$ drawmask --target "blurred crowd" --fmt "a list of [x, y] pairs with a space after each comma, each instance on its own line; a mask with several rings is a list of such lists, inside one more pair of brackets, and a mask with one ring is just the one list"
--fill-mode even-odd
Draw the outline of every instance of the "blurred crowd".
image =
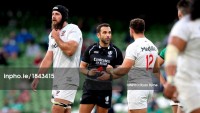
[[5, 93], [3, 94], [7, 95], [3, 98], [2, 103], [3, 101], [3, 106], [0, 112], [1, 113], [22, 113], [24, 109], [24, 104], [30, 101], [31, 100], [30, 93], [28, 90], [7, 90], [3, 92]]

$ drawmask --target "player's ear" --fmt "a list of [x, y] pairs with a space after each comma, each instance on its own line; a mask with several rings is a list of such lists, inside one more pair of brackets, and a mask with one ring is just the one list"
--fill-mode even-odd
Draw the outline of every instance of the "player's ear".
[[134, 30], [130, 27], [129, 26], [130, 33], [133, 34], [134, 32]]
[[100, 38], [100, 33], [96, 33], [97, 37]]

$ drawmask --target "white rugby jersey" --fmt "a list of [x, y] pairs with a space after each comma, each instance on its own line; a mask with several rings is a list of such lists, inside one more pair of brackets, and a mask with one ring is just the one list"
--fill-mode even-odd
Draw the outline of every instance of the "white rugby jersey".
[[[53, 51], [53, 61], [54, 73], [56, 78], [54, 81], [60, 82], [63, 83], [70, 83], [78, 85], [79, 79], [79, 72], [78, 70], [80, 62], [81, 52], [82, 44], [83, 40], [82, 37], [82, 33], [78, 26], [74, 24], [69, 24], [65, 26], [65, 27], [61, 29], [60, 34], [60, 38], [65, 42], [72, 40], [76, 41], [78, 43], [78, 47], [76, 51], [73, 56], [70, 57], [65, 54], [59, 47], [56, 43], [53, 37], [51, 37], [51, 32], [49, 35], [49, 44], [48, 51]], [[65, 76], [65, 78], [62, 77]]]
[[188, 15], [186, 16], [185, 16], [174, 25], [170, 33], [170, 36], [177, 36], [187, 42], [186, 47], [184, 51], [185, 52], [180, 53], [178, 62], [177, 67], [177, 73], [181, 73], [177, 75], [184, 76], [182, 75], [187, 75], [195, 77], [200, 76], [200, 39], [200, 19], [197, 19], [193, 21], [190, 20], [190, 16]]
[[[135, 61], [135, 64], [129, 72], [128, 75], [128, 82], [131, 83], [138, 83], [138, 84], [147, 82], [147, 83], [151, 82], [151, 73], [154, 66], [156, 59], [158, 55], [158, 50], [156, 46], [149, 40], [145, 37], [143, 38], [139, 38], [137, 39], [131, 44], [127, 47], [126, 52], [125, 58], [127, 59], [131, 59]], [[148, 73], [149, 71], [150, 73]]]

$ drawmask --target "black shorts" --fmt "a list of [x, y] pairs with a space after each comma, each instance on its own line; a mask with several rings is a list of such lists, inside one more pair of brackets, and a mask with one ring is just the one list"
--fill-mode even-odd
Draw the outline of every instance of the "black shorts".
[[88, 87], [88, 83], [89, 85], [88, 81], [85, 81], [83, 87], [83, 91], [82, 98], [80, 102], [82, 104], [95, 104], [101, 107], [105, 108], [109, 108], [111, 107], [112, 93], [112, 89], [110, 90], [104, 90], [98, 89], [100, 90], [95, 89], [97, 90], [92, 90], [92, 89]]

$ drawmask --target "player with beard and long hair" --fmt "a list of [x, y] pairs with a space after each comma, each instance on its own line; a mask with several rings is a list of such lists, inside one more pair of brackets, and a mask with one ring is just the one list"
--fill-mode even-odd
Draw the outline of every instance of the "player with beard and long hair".
[[[40, 65], [39, 72], [38, 70], [38, 75], [46, 73], [53, 63], [53, 68], [54, 76], [53, 80], [52, 101], [53, 104], [52, 109], [52, 113], [70, 113], [71, 111], [71, 105], [73, 104], [79, 83], [79, 65], [80, 61], [82, 44], [83, 40], [82, 37], [82, 33], [78, 26], [74, 24], [70, 24], [67, 22], [68, 18], [68, 9], [64, 6], [60, 5], [56, 5], [52, 10], [52, 30], [50, 34], [49, 35], [49, 46], [45, 56], [43, 60]], [[35, 92], [39, 82], [39, 78], [35, 78], [32, 83], [32, 88]]]

